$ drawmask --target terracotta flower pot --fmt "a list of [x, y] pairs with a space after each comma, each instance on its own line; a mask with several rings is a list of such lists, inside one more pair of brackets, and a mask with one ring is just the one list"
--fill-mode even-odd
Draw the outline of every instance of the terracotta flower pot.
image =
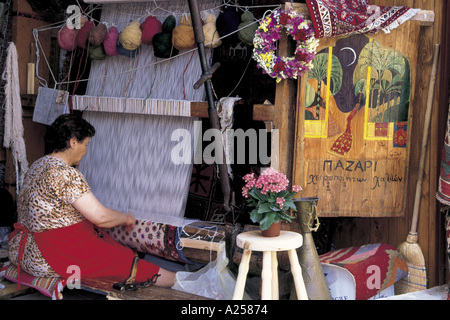
[[262, 232], [262, 236], [267, 237], [275, 237], [280, 235], [281, 225], [281, 221], [277, 222], [279, 223], [274, 223], [267, 229], [263, 231], [260, 232]]

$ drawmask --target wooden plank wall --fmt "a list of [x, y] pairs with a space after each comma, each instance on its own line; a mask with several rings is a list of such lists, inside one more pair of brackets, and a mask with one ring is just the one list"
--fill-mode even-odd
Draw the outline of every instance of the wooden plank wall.
[[[442, 32], [446, 2], [441, 0], [372, 0], [370, 4], [385, 5], [401, 5], [435, 12], [435, 20], [433, 25], [429, 27], [422, 27], [420, 31], [418, 60], [416, 73], [417, 77], [415, 95], [412, 125], [411, 150], [410, 167], [407, 204], [405, 217], [397, 218], [339, 218], [335, 221], [336, 227], [334, 234], [332, 235], [333, 243], [338, 248], [372, 243], [385, 242], [395, 246], [405, 241], [410, 228], [411, 223], [416, 183], [418, 176], [419, 155], [421, 144], [423, 123], [434, 47], [436, 43], [441, 43]], [[441, 90], [449, 90], [438, 85], [442, 74], [442, 68], [439, 68], [438, 81], [436, 86], [431, 127], [427, 151], [418, 230], [419, 242], [427, 264], [428, 286], [430, 287], [448, 282], [449, 278], [448, 271], [444, 268], [446, 258], [444, 254], [443, 237], [443, 217], [439, 210], [439, 205], [436, 200], [437, 182], [442, 144], [442, 125], [445, 128], [448, 105], [438, 103]], [[441, 47], [440, 67], [443, 63], [443, 56]]]

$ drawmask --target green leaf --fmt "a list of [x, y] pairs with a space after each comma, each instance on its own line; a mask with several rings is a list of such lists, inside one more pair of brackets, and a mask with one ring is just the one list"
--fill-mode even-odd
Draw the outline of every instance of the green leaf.
[[297, 211], [296, 207], [294, 203], [291, 199], [286, 199], [283, 205], [283, 207], [287, 207], [293, 209], [295, 211]]
[[286, 197], [289, 193], [289, 191], [285, 190], [281, 191], [277, 194], [277, 197]]
[[249, 192], [250, 195], [259, 201], [263, 201], [263, 202], [267, 200], [267, 195], [262, 194], [259, 189], [255, 188]]
[[273, 203], [274, 204], [269, 204], [270, 209], [273, 211], [277, 212], [282, 211], [277, 204]]
[[272, 211], [272, 209], [270, 207], [269, 203], [263, 203], [259, 205], [258, 209], [258, 213], [267, 213]]
[[262, 231], [266, 230], [273, 224], [275, 220], [279, 221], [280, 220], [276, 218], [276, 214], [274, 213], [269, 213], [265, 215], [263, 219], [260, 220], [259, 225], [260, 223], [260, 228]]
[[250, 212], [250, 216], [251, 220], [255, 223], [259, 223], [262, 217], [261, 214], [259, 214], [257, 209], [255, 209]]

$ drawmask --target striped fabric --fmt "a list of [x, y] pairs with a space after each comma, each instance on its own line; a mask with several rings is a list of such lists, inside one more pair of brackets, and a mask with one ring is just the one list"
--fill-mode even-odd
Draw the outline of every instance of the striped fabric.
[[29, 274], [23, 271], [20, 271], [20, 284], [19, 284], [17, 268], [18, 267], [11, 263], [4, 266], [0, 271], [0, 276], [14, 283], [18, 283], [18, 285], [22, 285], [33, 288], [37, 290], [44, 295], [50, 297], [54, 300], [60, 300], [63, 298], [61, 292], [66, 284], [66, 279], [58, 277], [52, 278], [40, 277], [36, 277]]

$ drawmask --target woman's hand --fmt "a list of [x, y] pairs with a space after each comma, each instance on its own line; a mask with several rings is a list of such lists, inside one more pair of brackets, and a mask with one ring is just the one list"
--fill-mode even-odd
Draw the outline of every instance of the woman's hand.
[[133, 214], [128, 212], [128, 213], [125, 214], [126, 217], [125, 222], [126, 230], [130, 231], [131, 230], [133, 229], [136, 223], [136, 220]]

